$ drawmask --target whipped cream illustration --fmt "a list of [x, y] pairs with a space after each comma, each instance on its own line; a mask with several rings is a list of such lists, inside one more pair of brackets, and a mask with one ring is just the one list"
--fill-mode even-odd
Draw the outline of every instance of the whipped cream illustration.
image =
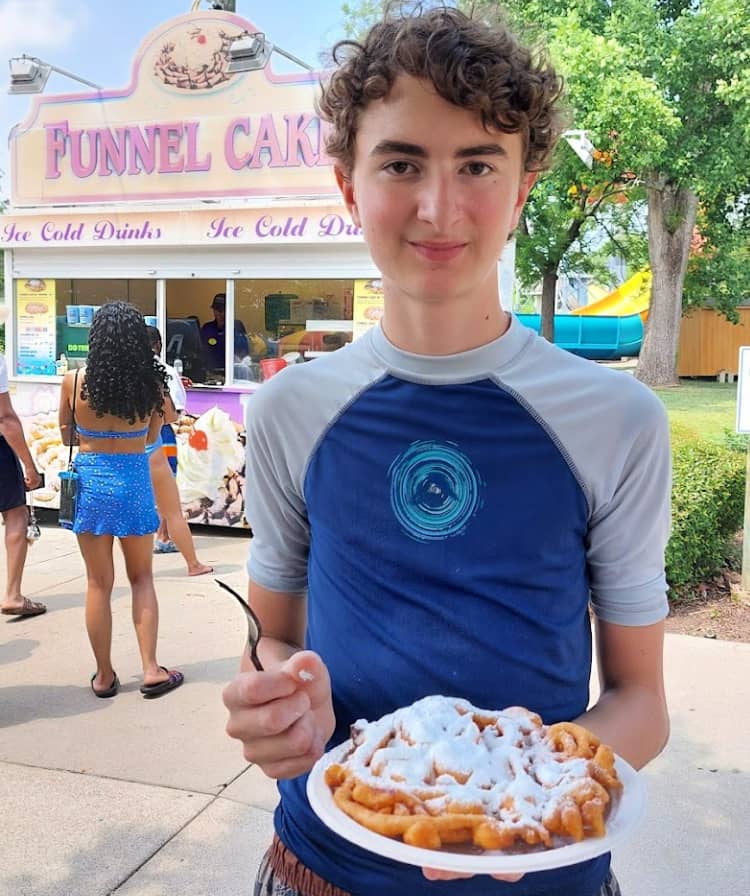
[[177, 484], [183, 502], [188, 503], [205, 498], [215, 499], [225, 485], [224, 479], [242, 468], [244, 460], [243, 448], [238, 439], [237, 428], [227, 413], [215, 406], [195, 421], [193, 434], [185, 441], [178, 444], [178, 461]]

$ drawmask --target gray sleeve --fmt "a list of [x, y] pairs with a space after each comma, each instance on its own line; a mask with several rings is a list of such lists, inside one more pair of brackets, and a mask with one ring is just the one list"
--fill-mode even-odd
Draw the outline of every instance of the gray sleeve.
[[671, 524], [671, 456], [667, 413], [657, 396], [649, 395], [649, 400], [640, 402], [641, 425], [627, 452], [614, 460], [618, 468], [613, 470], [615, 486], [607, 500], [595, 509], [590, 520], [587, 554], [590, 577], [592, 607], [598, 618], [608, 622], [625, 625], [649, 625], [662, 619], [668, 614], [667, 585], [664, 570], [664, 556]]
[[369, 350], [369, 341], [362, 337], [355, 343], [305, 365], [292, 365], [278, 373], [255, 392], [246, 405], [246, 482], [245, 499], [246, 515], [254, 532], [248, 563], [248, 574], [253, 581], [273, 591], [295, 593], [306, 592], [310, 528], [304, 491], [307, 468], [316, 447], [326, 431], [354, 398], [383, 373]]
[[643, 627], [663, 619], [668, 611], [664, 556], [670, 530], [671, 468], [668, 421], [663, 402], [649, 389], [629, 374], [607, 369], [563, 351], [530, 332], [518, 360], [509, 372], [499, 370], [499, 379], [512, 389], [554, 438], [584, 493], [588, 506], [586, 560], [589, 576], [591, 606], [599, 619], [617, 624]]
[[297, 471], [290, 468], [286, 446], [279, 423], [286, 415], [278, 413], [279, 408], [273, 399], [278, 390], [276, 382], [268, 381], [246, 404], [246, 464], [245, 513], [254, 532], [247, 567], [250, 580], [273, 591], [295, 593], [307, 591], [307, 563], [309, 544], [309, 524]]

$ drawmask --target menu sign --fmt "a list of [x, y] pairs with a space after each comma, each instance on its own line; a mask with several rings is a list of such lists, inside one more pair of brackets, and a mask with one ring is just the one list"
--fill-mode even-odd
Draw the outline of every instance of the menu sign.
[[365, 333], [381, 319], [383, 312], [383, 294], [382, 281], [378, 279], [371, 279], [367, 280], [355, 280], [354, 285], [353, 308], [353, 338], [357, 338]]
[[17, 318], [17, 375], [55, 375], [56, 301], [55, 291], [56, 283], [54, 279], [29, 278], [16, 280]]

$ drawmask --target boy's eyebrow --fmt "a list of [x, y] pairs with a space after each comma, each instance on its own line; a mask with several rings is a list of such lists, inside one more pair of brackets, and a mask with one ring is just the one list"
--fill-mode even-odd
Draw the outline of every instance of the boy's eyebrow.
[[485, 155], [496, 155], [505, 157], [509, 154], [501, 145], [493, 143], [479, 145], [463, 148], [458, 150], [454, 155], [458, 158], [462, 158]]
[[400, 154], [424, 158], [427, 156], [426, 150], [422, 147], [418, 145], [396, 140], [382, 140], [371, 151], [372, 156], [395, 154]]
[[[425, 148], [419, 145], [396, 140], [382, 140], [371, 151], [371, 156], [398, 154], [421, 158], [426, 158], [428, 154]], [[507, 152], [501, 145], [494, 143], [488, 143], [475, 146], [464, 147], [455, 152], [455, 158], [465, 158], [486, 155], [507, 156]]]

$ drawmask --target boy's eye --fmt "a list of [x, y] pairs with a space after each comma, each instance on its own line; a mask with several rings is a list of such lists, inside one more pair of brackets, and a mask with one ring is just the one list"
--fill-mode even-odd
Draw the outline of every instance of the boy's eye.
[[465, 167], [466, 171], [473, 176], [481, 176], [492, 171], [491, 167], [487, 163], [478, 161], [470, 161]]
[[384, 166], [384, 170], [389, 171], [394, 174], [401, 175], [411, 173], [415, 170], [413, 163], [402, 160], [395, 160], [397, 161], [390, 162]]

